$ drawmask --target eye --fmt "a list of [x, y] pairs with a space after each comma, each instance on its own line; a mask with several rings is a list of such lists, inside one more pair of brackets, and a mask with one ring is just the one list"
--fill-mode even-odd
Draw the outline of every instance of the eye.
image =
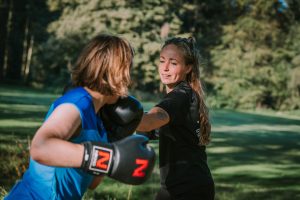
[[176, 66], [178, 64], [175, 62], [171, 62], [172, 65]]
[[161, 63], [162, 63], [166, 62], [163, 60], [158, 61]]

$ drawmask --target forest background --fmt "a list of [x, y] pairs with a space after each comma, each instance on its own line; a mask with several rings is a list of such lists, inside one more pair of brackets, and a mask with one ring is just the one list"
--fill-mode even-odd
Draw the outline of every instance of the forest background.
[[203, 64], [201, 68], [201, 78], [206, 88], [208, 106], [216, 108], [247, 109], [253, 110], [263, 108], [277, 110], [300, 110], [300, 80], [300, 0], [231, 0], [227, 1], [211, 0], [112, 0], [0, 0], [0, 83], [19, 84], [60, 92], [62, 88], [69, 80], [69, 71], [85, 43], [95, 35], [101, 33], [111, 33], [119, 35], [130, 41], [135, 49], [134, 65], [132, 71], [133, 82], [131, 92], [144, 100], [160, 96], [163, 90], [156, 68], [161, 46], [165, 39], [172, 36], [195, 37], [203, 57]]

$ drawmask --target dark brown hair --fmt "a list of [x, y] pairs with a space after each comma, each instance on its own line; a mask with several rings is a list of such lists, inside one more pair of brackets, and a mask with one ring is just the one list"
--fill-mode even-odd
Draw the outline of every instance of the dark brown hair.
[[200, 130], [201, 134], [199, 140], [199, 145], [207, 145], [210, 141], [211, 125], [209, 121], [209, 114], [208, 109], [205, 102], [205, 95], [202, 84], [200, 78], [200, 72], [201, 58], [200, 53], [196, 45], [196, 40], [191, 37], [187, 38], [175, 37], [176, 38], [171, 38], [165, 41], [164, 46], [163, 44], [162, 50], [166, 46], [171, 44], [177, 46], [182, 52], [185, 62], [186, 66], [191, 66], [191, 70], [189, 74], [187, 74], [186, 80], [194, 91], [195, 91], [199, 99], [200, 126]]

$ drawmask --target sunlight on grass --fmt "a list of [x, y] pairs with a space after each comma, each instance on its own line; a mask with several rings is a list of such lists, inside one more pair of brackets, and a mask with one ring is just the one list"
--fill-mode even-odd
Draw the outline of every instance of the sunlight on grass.
[[272, 110], [260, 110], [252, 111], [242, 110], [242, 112], [252, 114], [259, 114], [261, 115], [273, 117], [273, 116], [286, 118], [287, 119], [295, 119], [299, 120], [300, 118], [300, 110], [283, 111], [275, 111], [275, 112]]
[[0, 102], [0, 109], [4, 110], [5, 108], [5, 110], [16, 111], [22, 111], [39, 112], [47, 112], [47, 111], [49, 108], [49, 106], [43, 105], [32, 105], [16, 104], [1, 104]]
[[300, 174], [300, 169], [299, 165], [293, 164], [288, 165], [276, 164], [278, 165], [270, 164], [250, 164], [246, 165], [242, 165], [230, 166], [216, 168], [213, 172], [213, 174], [218, 174], [224, 176], [234, 176], [247, 174], [247, 176], [250, 176], [260, 178], [272, 178], [286, 176], [292, 176], [296, 175], [296, 176]]
[[292, 185], [281, 187], [271, 187], [265, 186], [263, 187], [256, 184], [243, 184], [237, 183], [233, 182], [235, 183], [222, 183], [218, 184], [219, 187], [226, 188], [234, 188], [234, 190], [236, 190], [240, 192], [270, 192], [275, 190], [279, 190], [286, 191], [287, 189], [290, 190], [296, 191], [300, 191], [300, 187], [297, 185]]
[[283, 147], [280, 145], [264, 145], [264, 148], [266, 149], [275, 150], [280, 149]]
[[240, 147], [211, 147], [207, 149], [207, 152], [210, 153], [234, 153], [241, 152], [245, 151], [244, 148]]
[[1, 120], [0, 118], [0, 127], [2, 128], [15, 127], [13, 128], [22, 127], [36, 127], [41, 125], [41, 122], [36, 122], [20, 120], [7, 119], [3, 119]]
[[226, 142], [228, 140], [225, 138], [213, 138], [213, 142]]
[[57, 95], [52, 94], [40, 93], [31, 93], [33, 92], [28, 93], [20, 91], [21, 92], [10, 92], [6, 91], [8, 92], [1, 92], [1, 97], [15, 97], [22, 98], [26, 97], [33, 98], [48, 98], [50, 99], [57, 98]]
[[[208, 158], [216, 186], [216, 200], [245, 200], [252, 199], [263, 200], [267, 199], [278, 200], [285, 200], [300, 199], [300, 119], [288, 119], [278, 116], [270, 116], [228, 110], [212, 110], [212, 142], [207, 148]], [[59, 96], [28, 88], [10, 87], [0, 86], [0, 154], [2, 162], [0, 162], [0, 196], [2, 187], [4, 192], [9, 190], [13, 183], [19, 178], [16, 174], [16, 167], [23, 166], [26, 162], [19, 162], [20, 158], [24, 158], [23, 152], [27, 152], [33, 135], [41, 124], [51, 103]], [[107, 177], [101, 185], [94, 191], [88, 191], [83, 200], [90, 200], [96, 199], [115, 200], [125, 199], [136, 200], [153, 200], [160, 186], [158, 161], [158, 140], [149, 142], [157, 154], [156, 164], [152, 175], [145, 184], [138, 186], [125, 185]], [[154, 106], [157, 102], [142, 102], [145, 112]], [[24, 148], [18, 148], [20, 144]]]
[[275, 124], [271, 126], [270, 125], [258, 124], [252, 124], [250, 125], [246, 124], [248, 125], [243, 125], [225, 126], [226, 125], [218, 126], [213, 126], [212, 128], [212, 132], [247, 132], [260, 131], [264, 131], [267, 133], [274, 133], [271, 131], [278, 132], [291, 132], [295, 133], [300, 134], [300, 125], [275, 125]]
[[[290, 150], [283, 153], [284, 156], [298, 156], [300, 159], [300, 150], [298, 149], [299, 150], [292, 149], [294, 150]], [[299, 164], [299, 169], [300, 167], [300, 162]]]

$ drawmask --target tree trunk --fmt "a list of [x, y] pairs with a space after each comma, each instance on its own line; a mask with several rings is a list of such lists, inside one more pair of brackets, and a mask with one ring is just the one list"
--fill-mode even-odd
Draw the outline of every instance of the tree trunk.
[[25, 82], [27, 83], [28, 81], [30, 70], [30, 66], [32, 54], [34, 41], [34, 36], [32, 35], [30, 35], [29, 46], [27, 50], [26, 63], [24, 63], [25, 68], [24, 66], [23, 77]]
[[4, 66], [5, 62], [5, 58], [7, 34], [7, 25], [9, 10], [9, 1], [7, 0], [1, 0], [0, 3], [0, 81], [4, 79], [5, 73]]
[[11, 25], [10, 30], [8, 37], [7, 56], [7, 79], [11, 80], [15, 80], [17, 81], [22, 79], [22, 59], [24, 47], [23, 47], [25, 36], [24, 38], [25, 32], [25, 27], [27, 15], [26, 7], [27, 3], [27, 0], [12, 0], [12, 15], [10, 25]]

